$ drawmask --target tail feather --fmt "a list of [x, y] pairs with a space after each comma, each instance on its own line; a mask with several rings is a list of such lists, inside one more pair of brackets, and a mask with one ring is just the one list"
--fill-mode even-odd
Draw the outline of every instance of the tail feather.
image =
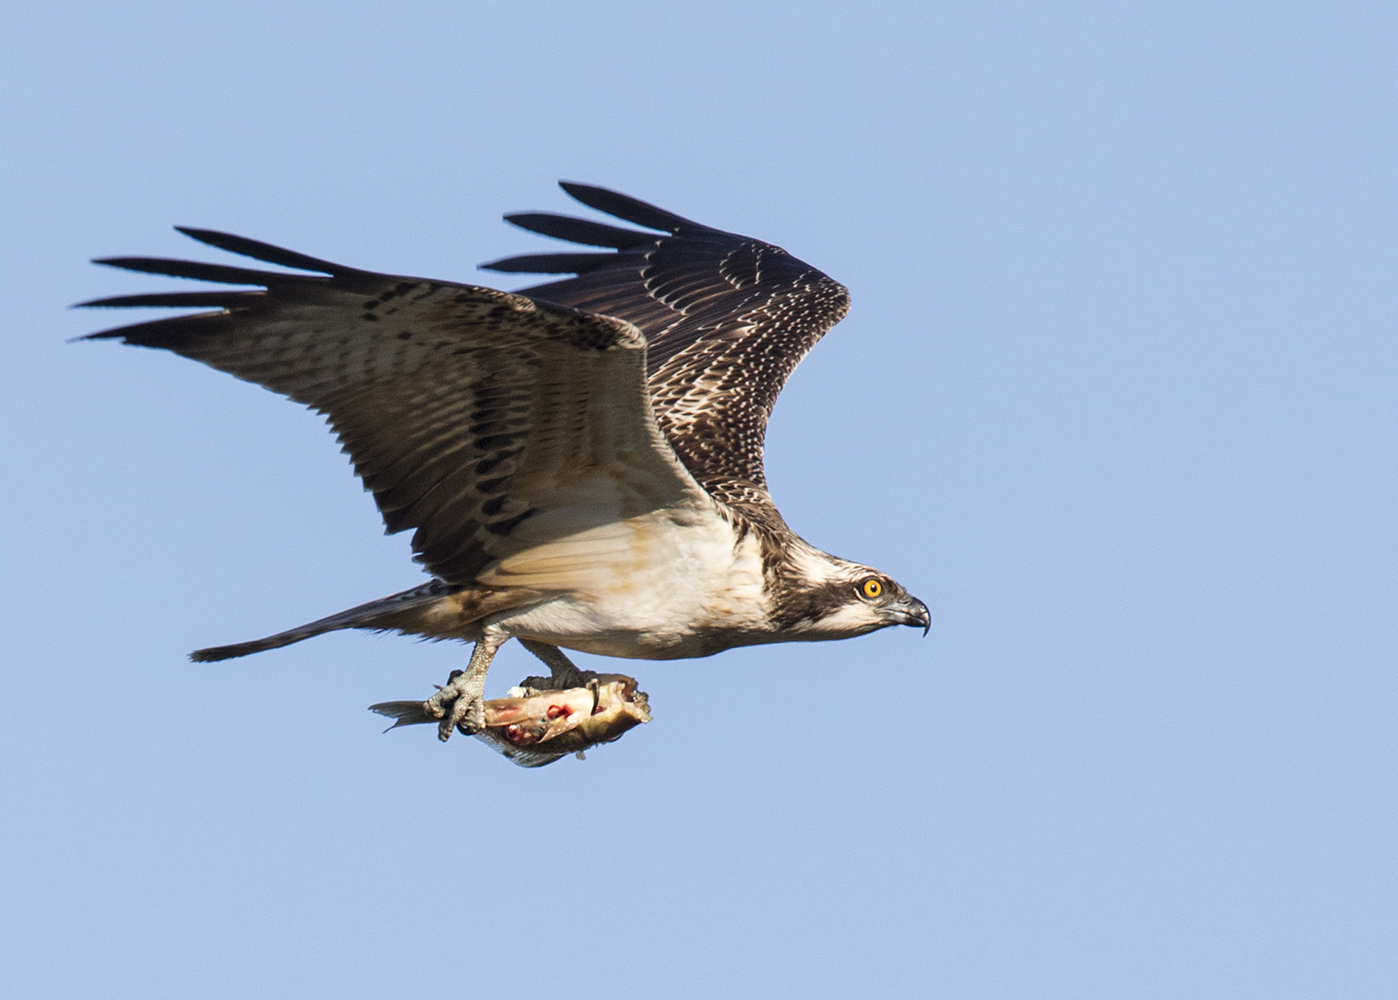
[[196, 650], [190, 654], [190, 659], [196, 662], [210, 662], [239, 657], [291, 644], [344, 626], [329, 626], [318, 629], [313, 623], [302, 627], [252, 641]]
[[189, 655], [194, 662], [209, 662], [229, 659], [284, 646], [328, 632], [348, 628], [393, 629], [402, 624], [394, 618], [400, 613], [416, 606], [434, 601], [450, 592], [453, 588], [439, 581], [433, 581], [419, 587], [364, 604], [293, 629], [252, 641], [197, 650]]

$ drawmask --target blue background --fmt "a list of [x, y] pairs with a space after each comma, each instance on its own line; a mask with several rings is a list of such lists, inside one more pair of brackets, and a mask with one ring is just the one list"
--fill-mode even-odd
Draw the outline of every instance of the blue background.
[[[0, 993], [37, 997], [578, 996], [1372, 997], [1398, 995], [1395, 463], [1395, 27], [1392, 5], [1345, 3], [564, 4], [32, 3], [7, 10], [0, 38], [3, 360], [4, 616], [0, 677]], [[173, 356], [68, 339], [118, 322], [68, 303], [177, 284], [89, 266], [88, 257], [134, 253], [224, 259], [172, 232], [171, 223], [226, 229], [365, 268], [503, 284], [475, 263], [552, 245], [499, 223], [502, 211], [572, 209], [556, 178], [609, 185], [706, 223], [775, 241], [850, 286], [855, 310], [801, 367], [780, 401], [768, 439], [770, 481], [787, 519], [816, 545], [889, 571], [933, 609], [931, 637], [903, 628], [848, 642], [738, 650], [706, 661], [628, 664], [653, 699], [655, 722], [577, 761], [529, 773], [465, 739], [441, 747], [425, 727], [384, 735], [368, 703], [420, 696], [466, 658], [463, 647], [345, 633], [223, 665], [191, 665], [189, 649], [257, 637], [415, 584], [405, 536], [385, 536], [320, 419], [264, 391]], [[493, 692], [534, 668], [517, 647], [496, 661]]]

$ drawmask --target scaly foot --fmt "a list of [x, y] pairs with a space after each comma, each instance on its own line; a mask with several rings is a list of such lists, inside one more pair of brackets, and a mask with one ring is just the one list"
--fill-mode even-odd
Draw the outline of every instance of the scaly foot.
[[484, 730], [483, 695], [486, 677], [491, 662], [500, 645], [508, 639], [508, 635], [488, 627], [474, 648], [466, 671], [452, 671], [447, 685], [443, 687], [424, 704], [424, 711], [431, 717], [439, 720], [439, 739], [444, 742], [449, 739], [453, 730], [458, 729], [469, 736]]
[[471, 682], [470, 671], [456, 670], [451, 673], [447, 685], [439, 688], [436, 694], [423, 703], [423, 708], [427, 715], [438, 720], [438, 736], [443, 743], [450, 738], [453, 730], [458, 729], [465, 735], [473, 735], [484, 729], [484, 713], [483, 700], [484, 676], [480, 677], [475, 683]]

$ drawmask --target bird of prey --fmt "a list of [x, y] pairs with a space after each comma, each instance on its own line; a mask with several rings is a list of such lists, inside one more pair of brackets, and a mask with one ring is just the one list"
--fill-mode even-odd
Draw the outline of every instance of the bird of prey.
[[514, 637], [564, 679], [577, 673], [561, 648], [616, 657], [658, 660], [706, 656], [743, 644], [850, 638], [892, 625], [930, 626], [927, 607], [884, 573], [819, 550], [789, 529], [769, 495], [763, 469], [764, 431], [779, 391], [800, 360], [849, 309], [846, 288], [776, 246], [696, 223], [612, 190], [565, 182], [561, 187], [577, 201], [641, 229], [552, 214], [508, 214], [507, 221], [533, 232], [600, 250], [515, 256], [484, 266], [494, 271], [567, 276], [512, 293], [464, 284], [367, 272], [218, 231], [180, 229], [195, 240], [290, 271], [141, 257], [102, 258], [98, 264], [243, 288], [116, 296], [83, 305], [204, 309], [90, 335], [175, 352], [282, 394], [325, 415], [392, 533], [411, 529], [415, 557], [433, 577], [428, 583], [262, 639], [195, 651], [194, 661], [214, 661], [279, 647], [336, 629], [357, 628], [474, 642], [469, 662], [426, 705], [442, 736], [482, 729], [485, 673], [500, 646]]

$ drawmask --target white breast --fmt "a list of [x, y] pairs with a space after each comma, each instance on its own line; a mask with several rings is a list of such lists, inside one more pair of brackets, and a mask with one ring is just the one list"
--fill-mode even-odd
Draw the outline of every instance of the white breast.
[[713, 510], [669, 509], [585, 530], [502, 559], [478, 578], [489, 586], [519, 586], [558, 593], [559, 597], [498, 620], [512, 634], [579, 650], [617, 657], [659, 659], [705, 655], [744, 641], [741, 635], [763, 629], [767, 610], [759, 545], [751, 533], [738, 542], [734, 528]]

